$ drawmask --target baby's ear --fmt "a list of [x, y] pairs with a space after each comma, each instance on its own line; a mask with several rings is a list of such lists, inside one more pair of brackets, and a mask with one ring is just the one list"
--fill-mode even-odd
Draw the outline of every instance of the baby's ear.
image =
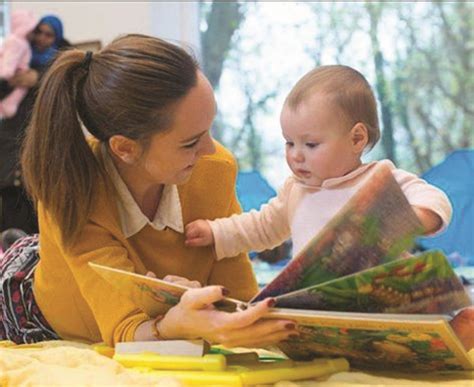
[[367, 145], [369, 140], [368, 131], [366, 125], [360, 122], [358, 122], [352, 127], [351, 132], [351, 139], [354, 153], [362, 153]]

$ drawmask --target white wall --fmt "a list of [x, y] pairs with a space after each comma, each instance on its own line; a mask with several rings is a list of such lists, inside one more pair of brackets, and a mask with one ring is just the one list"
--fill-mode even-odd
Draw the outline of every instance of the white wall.
[[129, 33], [141, 33], [184, 42], [190, 45], [195, 49], [199, 47], [199, 33], [198, 2], [100, 2], [90, 1], [84, 2], [56, 1], [52, 2], [38, 1], [12, 1], [10, 9], [28, 9], [32, 11], [39, 17], [52, 13], [61, 18], [64, 24], [65, 37], [73, 43], [88, 40], [101, 40], [104, 45], [119, 35]]

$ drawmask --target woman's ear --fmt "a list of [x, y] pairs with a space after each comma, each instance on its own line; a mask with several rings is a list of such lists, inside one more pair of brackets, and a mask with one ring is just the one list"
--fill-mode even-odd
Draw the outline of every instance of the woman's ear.
[[366, 125], [358, 121], [351, 130], [351, 141], [354, 153], [362, 153], [366, 147], [368, 143], [369, 139], [368, 132]]
[[109, 147], [113, 155], [114, 155], [122, 161], [127, 164], [131, 165], [135, 163], [139, 156], [140, 152], [140, 146], [136, 141], [122, 135], [113, 135], [108, 141]]

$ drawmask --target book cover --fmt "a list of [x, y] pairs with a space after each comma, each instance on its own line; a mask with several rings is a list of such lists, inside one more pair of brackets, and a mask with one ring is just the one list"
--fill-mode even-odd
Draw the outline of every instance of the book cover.
[[452, 330], [446, 316], [430, 315], [357, 313], [325, 312], [275, 308], [267, 317], [272, 318], [290, 318], [297, 322], [297, 328], [301, 336], [297, 338], [281, 342], [278, 346], [286, 355], [295, 360], [308, 360], [319, 357], [344, 357], [356, 368], [387, 370], [398, 370], [418, 372], [426, 372], [438, 370], [470, 370], [474, 368], [474, 364], [461, 343]]
[[156, 354], [164, 356], [202, 356], [210, 352], [210, 344], [202, 339], [198, 339], [196, 340], [174, 340], [150, 341], [120, 342], [116, 344], [114, 353], [122, 355], [127, 354]]
[[[152, 317], [165, 313], [172, 307], [178, 303], [183, 293], [189, 289], [188, 287], [161, 280], [159, 279], [98, 264], [89, 261], [89, 266], [108, 282], [119, 290], [123, 295], [127, 297], [138, 307], [148, 315]], [[234, 311], [244, 303], [241, 301], [228, 298], [215, 304], [219, 309], [227, 311]]]
[[288, 308], [352, 312], [395, 313], [429, 313], [442, 314], [471, 305], [470, 299], [460, 280], [453, 270], [444, 254], [439, 251], [430, 251], [408, 258], [403, 258], [346, 276], [276, 297], [276, 307]]
[[422, 226], [387, 165], [379, 163], [367, 175], [357, 191], [325, 227], [296, 255], [279, 275], [258, 293], [251, 302], [259, 301], [269, 297], [273, 297], [337, 278], [397, 259], [401, 253], [412, 247], [416, 236], [422, 233]]

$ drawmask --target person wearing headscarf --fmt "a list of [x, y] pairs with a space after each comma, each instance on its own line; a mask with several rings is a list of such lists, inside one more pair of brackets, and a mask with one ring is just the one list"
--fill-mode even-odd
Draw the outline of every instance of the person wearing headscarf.
[[63, 25], [61, 21], [57, 16], [51, 15], [47, 15], [40, 20], [34, 32], [32, 47], [33, 56], [30, 65], [34, 68], [41, 68], [47, 66], [55, 56], [58, 50], [59, 50], [70, 45], [64, 38], [63, 33]]
[[33, 31], [30, 42], [32, 53], [29, 69], [19, 72], [0, 88], [0, 99], [4, 98], [16, 87], [23, 87], [28, 89], [27, 95], [21, 102], [15, 115], [7, 119], [0, 120], [0, 232], [10, 228], [15, 228], [23, 230], [29, 234], [37, 232], [38, 228], [35, 212], [23, 188], [21, 172], [18, 161], [21, 143], [33, 107], [38, 81], [54, 59], [58, 51], [66, 48], [71, 45], [64, 38], [63, 25], [60, 19], [53, 15], [48, 15], [40, 19]]

